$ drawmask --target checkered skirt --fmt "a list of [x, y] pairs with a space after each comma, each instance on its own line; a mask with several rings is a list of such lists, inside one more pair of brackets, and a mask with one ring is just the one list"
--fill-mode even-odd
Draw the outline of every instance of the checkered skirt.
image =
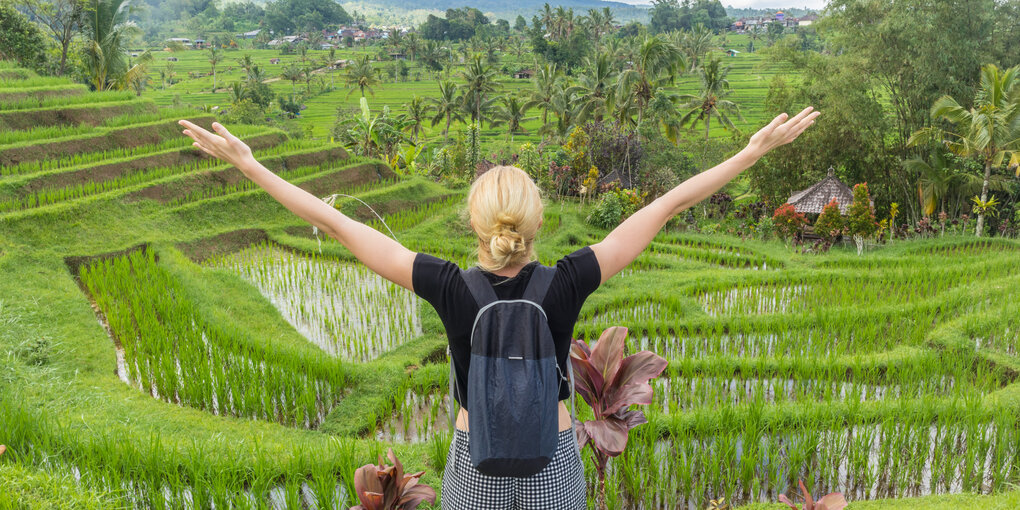
[[449, 510], [585, 510], [587, 506], [583, 463], [574, 446], [571, 429], [559, 432], [556, 452], [551, 462], [537, 474], [524, 478], [502, 477], [491, 477], [478, 472], [470, 462], [469, 433], [456, 428], [448, 455], [442, 486], [441, 509]]

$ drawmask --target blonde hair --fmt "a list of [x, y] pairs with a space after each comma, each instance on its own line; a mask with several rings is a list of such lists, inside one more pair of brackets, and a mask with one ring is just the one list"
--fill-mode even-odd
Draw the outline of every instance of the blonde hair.
[[496, 271], [535, 259], [533, 242], [541, 223], [543, 215], [543, 206], [539, 189], [526, 172], [514, 166], [495, 166], [477, 178], [472, 185], [468, 194], [468, 211], [472, 227], [477, 235], [479, 242], [478, 258], [480, 267], [488, 272]]

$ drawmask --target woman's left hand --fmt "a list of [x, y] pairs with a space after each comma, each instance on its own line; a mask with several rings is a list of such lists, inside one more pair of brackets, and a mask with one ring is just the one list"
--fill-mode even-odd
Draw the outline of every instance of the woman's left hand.
[[194, 141], [193, 145], [210, 155], [238, 167], [244, 162], [252, 158], [251, 149], [242, 141], [230, 133], [227, 129], [217, 122], [212, 123], [212, 128], [217, 134], [212, 133], [197, 125], [187, 120], [180, 120], [179, 124], [185, 127], [183, 134], [191, 137]]

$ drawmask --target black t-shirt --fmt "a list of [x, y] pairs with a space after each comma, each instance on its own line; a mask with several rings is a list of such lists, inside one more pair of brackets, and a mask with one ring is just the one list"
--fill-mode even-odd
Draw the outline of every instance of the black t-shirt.
[[[471, 348], [470, 336], [474, 320], [479, 309], [456, 264], [419, 252], [413, 264], [412, 283], [415, 293], [433, 306], [444, 324], [450, 344], [459, 393], [455, 397], [460, 404], [460, 397], [467, 398], [467, 380]], [[591, 247], [584, 247], [562, 258], [556, 263], [555, 272], [542, 306], [545, 311], [555, 344], [557, 359], [563, 374], [567, 374], [567, 362], [574, 326], [581, 308], [587, 297], [598, 288], [601, 280], [600, 268]], [[493, 287], [498, 298], [502, 300], [521, 298], [537, 262], [532, 262], [511, 279], [483, 271]], [[568, 384], [560, 384], [559, 401], [569, 398], [571, 390]]]

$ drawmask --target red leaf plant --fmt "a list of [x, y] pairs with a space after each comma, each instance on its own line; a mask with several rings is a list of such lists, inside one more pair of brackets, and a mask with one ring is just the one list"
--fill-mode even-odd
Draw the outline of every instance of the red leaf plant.
[[[803, 510], [843, 510], [848, 504], [842, 493], [831, 493], [824, 496], [816, 502], [812, 498], [811, 494], [805, 487], [802, 480], [799, 480], [799, 486], [804, 497], [804, 505]], [[778, 499], [793, 510], [798, 510], [798, 507], [784, 495], [780, 495]]]
[[615, 457], [621, 454], [626, 447], [630, 429], [647, 422], [644, 412], [628, 409], [632, 404], [647, 405], [652, 402], [653, 390], [648, 381], [658, 376], [668, 366], [665, 359], [649, 351], [643, 351], [624, 357], [625, 341], [628, 331], [625, 327], [610, 327], [604, 331], [591, 349], [583, 340], [574, 340], [571, 350], [571, 359], [575, 380], [575, 390], [593, 410], [595, 419], [584, 422], [574, 419], [580, 447], [590, 446], [594, 455], [600, 486], [600, 499], [604, 507], [606, 466], [610, 457]]
[[356, 470], [354, 482], [357, 496], [362, 504], [351, 508], [351, 510], [415, 510], [424, 500], [433, 505], [437, 497], [434, 489], [418, 482], [424, 471], [405, 476], [403, 467], [390, 448], [387, 453], [387, 457], [395, 465], [384, 465], [380, 455], [379, 465], [368, 464]]

